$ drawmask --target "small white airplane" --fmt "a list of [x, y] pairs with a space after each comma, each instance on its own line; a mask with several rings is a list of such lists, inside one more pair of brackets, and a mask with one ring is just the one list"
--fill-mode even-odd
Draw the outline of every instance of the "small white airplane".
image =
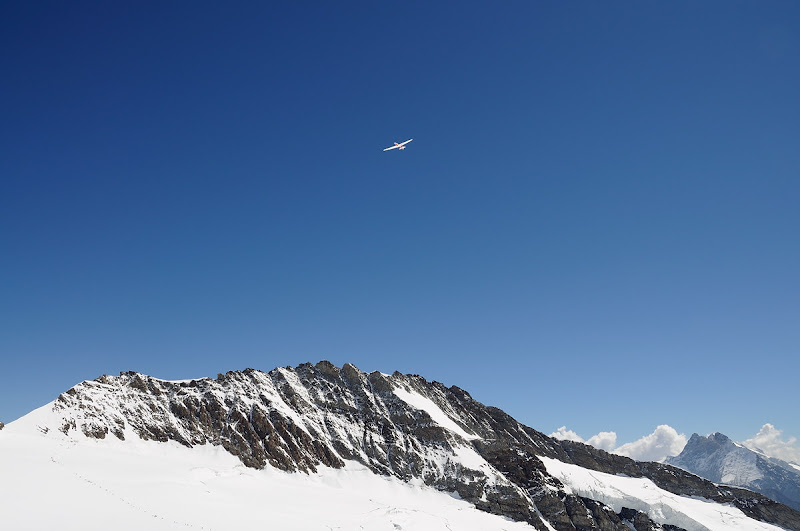
[[394, 145], [383, 150], [384, 151], [395, 149], [405, 150], [405, 145], [412, 141], [414, 139], [410, 139], [406, 141], [401, 143], [399, 143], [395, 142]]

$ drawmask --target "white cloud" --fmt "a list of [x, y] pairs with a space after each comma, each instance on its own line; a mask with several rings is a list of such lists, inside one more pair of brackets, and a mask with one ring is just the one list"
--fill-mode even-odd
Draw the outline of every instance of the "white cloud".
[[567, 440], [579, 442], [587, 442], [575, 432], [566, 428], [566, 426], [561, 426], [557, 431], [550, 434], [549, 436], [556, 439], [561, 440]]
[[[574, 431], [562, 426], [555, 432], [551, 433], [550, 437], [561, 440], [568, 440], [588, 444], [596, 448], [641, 461], [662, 461], [667, 457], [678, 455], [683, 449], [687, 442], [687, 437], [668, 425], [660, 425], [652, 433], [632, 442], [627, 443], [615, 448], [617, 443], [617, 434], [612, 431], [599, 433], [586, 440]], [[778, 429], [773, 425], [767, 422], [753, 438], [743, 441], [743, 445], [771, 457], [777, 458], [800, 466], [800, 441], [795, 437], [781, 438], [783, 431]]]
[[616, 445], [616, 440], [617, 436], [615, 432], [601, 432], [591, 437], [587, 441], [575, 432], [566, 428], [566, 426], [562, 426], [557, 431], [550, 434], [549, 436], [559, 440], [569, 440], [588, 444], [596, 448], [611, 451]]
[[586, 443], [600, 449], [611, 452], [616, 447], [617, 435], [615, 432], [600, 432], [587, 440]]
[[675, 429], [667, 425], [659, 425], [652, 434], [647, 435], [636, 441], [624, 444], [612, 452], [616, 454], [626, 456], [639, 461], [661, 461], [667, 457], [678, 455], [686, 445], [687, 439], [684, 434], [678, 434]]
[[777, 429], [774, 425], [768, 423], [763, 425], [757, 434], [752, 438], [742, 442], [744, 446], [761, 452], [769, 456], [798, 464], [800, 464], [800, 447], [797, 446], [797, 438], [791, 436], [786, 440], [781, 440], [782, 430]]

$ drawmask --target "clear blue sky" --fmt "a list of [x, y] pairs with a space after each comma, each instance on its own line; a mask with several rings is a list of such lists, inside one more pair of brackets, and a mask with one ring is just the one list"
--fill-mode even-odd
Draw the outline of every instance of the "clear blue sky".
[[[264, 369], [326, 359], [370, 370], [412, 372], [459, 387], [546, 433], [564, 424], [585, 436], [613, 429], [625, 443], [665, 423], [687, 433], [721, 431], [738, 440], [752, 436], [765, 421], [800, 437], [800, 33], [800, 4], [792, 1], [726, 2], [257, 2], [226, 5], [215, 2], [5, 2], [0, 12], [0, 418], [10, 422], [84, 379], [131, 369], [164, 378], [199, 377], [249, 367]], [[405, 152], [381, 149], [414, 137]]]

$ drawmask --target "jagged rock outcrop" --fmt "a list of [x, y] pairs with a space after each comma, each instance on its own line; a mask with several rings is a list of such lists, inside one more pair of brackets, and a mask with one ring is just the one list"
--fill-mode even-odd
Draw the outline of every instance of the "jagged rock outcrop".
[[667, 524], [662, 525], [652, 521], [646, 514], [626, 508], [623, 508], [620, 514], [621, 519], [627, 524], [637, 531], [686, 531], [685, 529], [675, 526]]
[[269, 465], [286, 471], [315, 472], [319, 466], [342, 467], [347, 459], [358, 461], [376, 473], [408, 480], [416, 478], [437, 489], [455, 493], [483, 510], [528, 523], [544, 531], [548, 524], [558, 530], [590, 530], [671, 529], [654, 523], [645, 514], [627, 510], [617, 513], [598, 501], [572, 494], [559, 480], [549, 474], [539, 456], [549, 457], [598, 471], [652, 479], [659, 486], [671, 492], [732, 503], [753, 517], [792, 529], [800, 529], [800, 514], [750, 492], [722, 488], [676, 468], [654, 463], [640, 463], [577, 443], [558, 441], [519, 423], [501, 410], [478, 403], [466, 391], [454, 386], [449, 388], [416, 375], [365, 373], [346, 363], [341, 369], [325, 361], [265, 372], [254, 370], [232, 371], [218, 377], [170, 382], [131, 372], [84, 382], [59, 396], [54, 408], [64, 413], [60, 430], [66, 434], [81, 433], [89, 438], [132, 437], [160, 441], [172, 440], [187, 446], [207, 444], [220, 445], [250, 467], [261, 468]]

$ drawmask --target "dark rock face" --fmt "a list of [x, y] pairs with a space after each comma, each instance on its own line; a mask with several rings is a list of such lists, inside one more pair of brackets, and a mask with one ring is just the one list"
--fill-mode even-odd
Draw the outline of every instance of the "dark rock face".
[[187, 446], [207, 444], [220, 445], [250, 467], [262, 468], [268, 465], [286, 471], [315, 472], [319, 466], [339, 468], [352, 459], [378, 473], [406, 480], [417, 478], [440, 490], [456, 493], [482, 510], [528, 523], [542, 531], [549, 525], [558, 530], [581, 530], [678, 529], [653, 523], [645, 514], [624, 508], [619, 514], [598, 501], [569, 494], [559, 480], [549, 475], [539, 456], [545, 456], [598, 471], [652, 479], [659, 486], [676, 494], [697, 495], [746, 508], [749, 516], [800, 531], [800, 514], [751, 492], [720, 487], [676, 468], [652, 463], [640, 463], [581, 444], [554, 440], [518, 422], [501, 410], [475, 402], [467, 392], [455, 386], [449, 388], [416, 375], [364, 373], [348, 363], [339, 368], [325, 361], [265, 372], [249, 369], [197, 380], [169, 382], [130, 372], [85, 382], [60, 395], [54, 407], [64, 412], [61, 431], [95, 438], [137, 436], [146, 440], [175, 441]]
[[663, 525], [654, 522], [646, 515], [640, 512], [625, 508], [619, 513], [623, 521], [631, 526], [637, 531], [686, 531], [685, 529], [675, 526], [667, 524]]
[[1, 431], [4, 427], [4, 423], [0, 422], [0, 429]]
[[669, 464], [676, 466], [714, 482], [746, 488], [760, 493], [772, 499], [800, 511], [800, 472], [784, 461], [767, 457], [735, 443], [722, 433], [715, 433], [708, 436], [693, 434], [681, 454], [668, 460]]

